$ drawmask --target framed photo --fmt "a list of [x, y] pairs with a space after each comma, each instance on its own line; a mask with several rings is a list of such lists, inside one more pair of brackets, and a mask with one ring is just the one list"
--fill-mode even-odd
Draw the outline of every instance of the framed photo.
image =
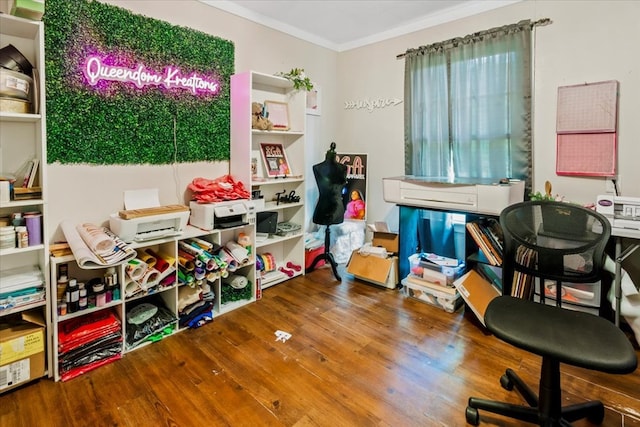
[[291, 175], [291, 171], [284, 147], [279, 143], [260, 143], [261, 149], [261, 154], [263, 159], [266, 172], [268, 177], [276, 178], [277, 177], [286, 177]]
[[314, 85], [314, 88], [310, 91], [307, 92], [306, 103], [306, 114], [321, 116], [321, 89], [316, 85]]
[[267, 117], [273, 124], [273, 130], [290, 130], [289, 115], [288, 104], [284, 102], [273, 101], [265, 100], [265, 108], [267, 112]]

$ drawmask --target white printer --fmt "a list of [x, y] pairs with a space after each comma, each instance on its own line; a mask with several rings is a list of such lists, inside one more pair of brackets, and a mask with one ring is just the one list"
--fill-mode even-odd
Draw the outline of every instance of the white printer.
[[454, 182], [444, 178], [422, 177], [407, 175], [388, 178], [383, 178], [383, 196], [385, 201], [395, 203], [399, 205], [487, 214], [498, 215], [505, 207], [524, 200], [524, 181], [518, 180], [509, 180], [505, 182], [494, 180], [482, 180], [478, 179], [470, 180], [458, 179]]
[[244, 225], [255, 222], [255, 206], [253, 201], [244, 199], [240, 200], [236, 200], [202, 204], [195, 201], [190, 202], [191, 215], [189, 221], [191, 225], [206, 230], [221, 229]]

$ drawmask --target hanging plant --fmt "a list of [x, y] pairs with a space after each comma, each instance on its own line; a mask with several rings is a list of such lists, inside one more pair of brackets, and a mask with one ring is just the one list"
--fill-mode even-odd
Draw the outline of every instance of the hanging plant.
[[305, 74], [304, 69], [299, 68], [295, 68], [287, 73], [279, 72], [274, 75], [278, 76], [283, 77], [293, 82], [295, 90], [305, 89], [303, 90], [307, 91], [311, 91], [313, 88], [313, 83]]

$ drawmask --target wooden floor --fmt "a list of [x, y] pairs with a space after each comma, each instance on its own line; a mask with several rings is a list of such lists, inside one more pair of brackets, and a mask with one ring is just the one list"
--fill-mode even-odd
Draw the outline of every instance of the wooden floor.
[[[327, 267], [266, 290], [260, 301], [219, 317], [202, 328], [185, 331], [125, 355], [123, 359], [61, 384], [46, 379], [0, 396], [0, 426], [332, 426], [464, 426], [466, 401], [470, 395], [520, 402], [516, 393], [503, 390], [498, 381], [506, 366], [514, 369], [532, 386], [537, 382], [540, 359], [483, 333], [467, 312], [449, 313], [415, 300], [405, 298], [399, 290], [388, 290], [345, 278], [337, 283]], [[606, 406], [605, 426], [640, 426], [640, 370], [625, 376], [609, 375], [563, 366], [562, 384], [566, 403], [600, 398]], [[514, 426], [523, 424], [481, 413], [481, 425]], [[287, 342], [276, 342], [277, 329], [293, 335]]]

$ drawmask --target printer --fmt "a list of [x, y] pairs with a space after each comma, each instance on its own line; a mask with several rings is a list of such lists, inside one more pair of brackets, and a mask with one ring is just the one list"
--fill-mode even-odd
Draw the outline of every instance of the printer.
[[411, 206], [436, 209], [495, 215], [499, 215], [504, 208], [510, 205], [524, 200], [524, 180], [457, 179], [453, 181], [446, 178], [430, 177], [422, 177], [409, 175], [389, 178], [383, 178], [383, 197], [385, 201], [405, 206]]
[[242, 199], [240, 200], [234, 200], [204, 204], [194, 201], [190, 202], [190, 208], [191, 212], [189, 221], [191, 225], [206, 230], [223, 229], [246, 225], [255, 222], [255, 206], [253, 201]]
[[636, 197], [630, 197], [618, 196], [610, 194], [597, 196], [596, 211], [600, 213], [606, 217], [614, 228], [623, 228], [627, 229], [640, 230], [640, 198]]
[[139, 242], [173, 236], [180, 235], [188, 224], [189, 210], [187, 206], [179, 205], [169, 205], [152, 208], [132, 210], [111, 214], [109, 221], [111, 231], [117, 235], [126, 243]]

